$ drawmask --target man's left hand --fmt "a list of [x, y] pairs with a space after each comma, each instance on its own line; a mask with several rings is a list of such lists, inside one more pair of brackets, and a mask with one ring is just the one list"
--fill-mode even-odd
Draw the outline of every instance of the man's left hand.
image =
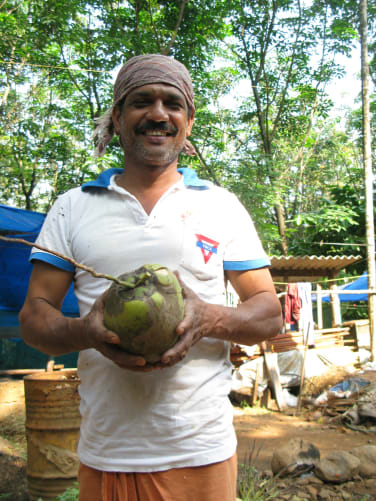
[[190, 348], [194, 345], [204, 336], [210, 331], [207, 315], [204, 314], [211, 305], [203, 301], [188, 287], [178, 277], [181, 284], [184, 301], [184, 318], [176, 328], [176, 333], [181, 337], [173, 347], [163, 354], [161, 361], [161, 366], [171, 366], [182, 360], [187, 354]]

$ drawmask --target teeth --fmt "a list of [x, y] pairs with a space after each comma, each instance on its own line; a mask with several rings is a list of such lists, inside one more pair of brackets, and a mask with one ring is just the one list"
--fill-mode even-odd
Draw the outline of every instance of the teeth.
[[167, 136], [167, 132], [165, 131], [158, 131], [155, 130], [151, 131], [146, 131], [145, 134], [149, 136]]

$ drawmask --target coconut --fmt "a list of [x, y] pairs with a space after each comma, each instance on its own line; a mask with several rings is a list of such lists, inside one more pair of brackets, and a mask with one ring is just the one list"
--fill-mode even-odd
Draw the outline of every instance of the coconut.
[[130, 353], [143, 356], [148, 363], [157, 363], [161, 358], [162, 354], [174, 345], [178, 338], [176, 328], [183, 318], [184, 314], [184, 306], [181, 287], [176, 277], [167, 267], [156, 264], [147, 264], [133, 271], [118, 276], [118, 282], [114, 282], [111, 286], [105, 301], [104, 312], [104, 323], [107, 328], [115, 332], [120, 337], [120, 347]]

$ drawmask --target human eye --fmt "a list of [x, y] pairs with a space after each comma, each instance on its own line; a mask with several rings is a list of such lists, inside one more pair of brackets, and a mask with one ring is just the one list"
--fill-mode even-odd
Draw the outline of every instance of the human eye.
[[149, 102], [147, 100], [143, 99], [136, 99], [130, 104], [136, 108], [141, 108], [145, 107], [149, 105]]
[[134, 95], [128, 96], [128, 105], [135, 108], [142, 108], [148, 106], [150, 103], [150, 97], [148, 94], [144, 93], [135, 93]]
[[167, 101], [166, 106], [174, 110], [180, 110], [184, 108], [184, 107], [183, 103], [179, 100], [172, 99], [172, 100]]

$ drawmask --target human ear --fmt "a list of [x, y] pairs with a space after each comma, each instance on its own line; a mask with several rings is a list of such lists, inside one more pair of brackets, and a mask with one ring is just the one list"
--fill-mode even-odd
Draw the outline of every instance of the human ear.
[[186, 135], [187, 137], [191, 135], [191, 131], [193, 126], [194, 121], [194, 117], [193, 116], [189, 118], [188, 118], [186, 131]]
[[118, 136], [120, 132], [120, 120], [121, 112], [119, 108], [120, 107], [116, 105], [113, 109], [112, 114], [112, 120], [114, 128], [115, 131]]

